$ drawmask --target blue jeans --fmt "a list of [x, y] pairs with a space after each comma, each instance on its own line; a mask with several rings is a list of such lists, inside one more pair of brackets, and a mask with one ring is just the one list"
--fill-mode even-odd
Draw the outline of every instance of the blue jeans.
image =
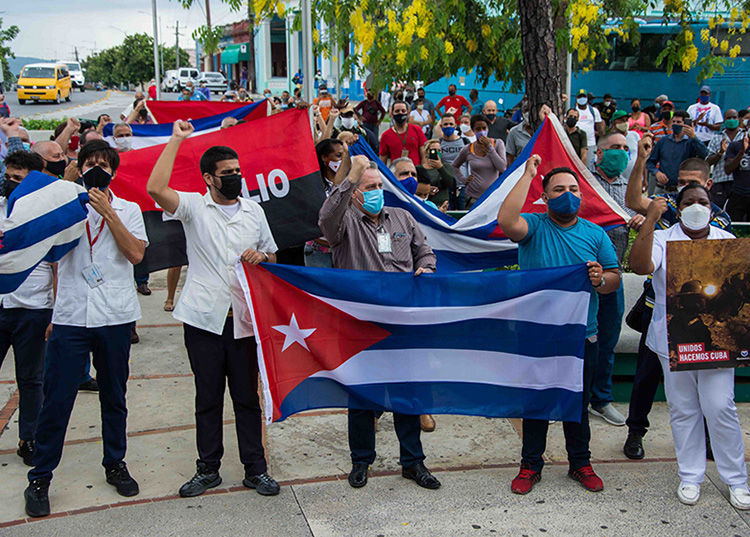
[[616, 292], [599, 295], [598, 328], [599, 356], [594, 373], [591, 397], [591, 406], [598, 409], [613, 402], [612, 391], [612, 378], [615, 355], [614, 351], [620, 336], [622, 320], [624, 313], [624, 291], [622, 283]]
[[34, 440], [39, 412], [42, 406], [43, 392], [44, 361], [46, 344], [45, 332], [51, 320], [52, 309], [4, 308], [0, 306], [0, 367], [11, 345], [13, 346], [16, 378], [19, 394], [19, 438], [24, 441]]
[[119, 325], [90, 328], [61, 325], [54, 325], [47, 349], [44, 383], [44, 402], [39, 416], [34, 457], [34, 468], [27, 473], [30, 481], [39, 478], [51, 479], [61, 459], [65, 436], [82, 376], [91, 352], [97, 372], [97, 378], [100, 388], [99, 396], [101, 409], [104, 454], [102, 465], [107, 467], [123, 461], [126, 453], [126, 427], [127, 411], [125, 395], [129, 369], [130, 337], [134, 322]]
[[[375, 443], [375, 429], [374, 420], [376, 415], [374, 411], [357, 409], [348, 409], [348, 435], [352, 461], [353, 464], [372, 464], [376, 458]], [[421, 442], [420, 416], [393, 413], [394, 426], [400, 445], [400, 463], [403, 468], [408, 468], [424, 461], [425, 457]]]
[[[598, 356], [598, 342], [592, 342], [587, 339], [585, 346], [583, 378], [583, 398], [581, 422], [563, 422], [563, 428], [570, 469], [574, 471], [590, 464], [590, 430], [588, 416], [588, 410], [593, 374]], [[523, 419], [522, 464], [528, 464], [531, 470], [541, 472], [544, 464], [543, 455], [546, 448], [546, 441], [549, 424], [549, 420], [541, 420]]]
[[332, 254], [329, 252], [324, 252], [316, 249], [305, 243], [304, 250], [304, 262], [306, 267], [332, 268]]

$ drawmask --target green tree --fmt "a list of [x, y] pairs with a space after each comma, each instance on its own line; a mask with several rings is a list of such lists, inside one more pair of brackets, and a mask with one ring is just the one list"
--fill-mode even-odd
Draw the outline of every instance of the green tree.
[[[164, 48], [164, 66], [162, 66], [163, 71], [174, 68], [175, 62], [175, 46]], [[180, 47], [179, 52], [179, 65], [184, 66], [188, 64], [190, 58], [188, 52]]]
[[10, 81], [15, 78], [10, 71], [9, 67], [8, 58], [16, 58], [10, 47], [5, 43], [15, 39], [19, 32], [19, 28], [17, 26], [13, 25], [6, 29], [2, 29], [2, 18], [0, 18], [0, 61], [2, 65], [3, 75], [3, 79], [6, 81]]

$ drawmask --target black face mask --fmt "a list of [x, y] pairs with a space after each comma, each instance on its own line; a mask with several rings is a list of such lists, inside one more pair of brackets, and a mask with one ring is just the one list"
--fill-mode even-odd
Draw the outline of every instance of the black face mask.
[[59, 161], [49, 161], [45, 159], [46, 170], [53, 175], [60, 177], [63, 175], [67, 166], [67, 160], [63, 159]]
[[566, 118], [566, 125], [571, 128], [575, 126], [577, 123], [578, 119], [574, 117], [570, 117]]
[[455, 95], [456, 91], [457, 90], [449, 90], [449, 95]]
[[393, 117], [394, 122], [400, 125], [404, 124], [408, 118], [407, 114], [394, 114]]
[[490, 114], [485, 114], [485, 115], [490, 122], [492, 122], [495, 120], [496, 116], [496, 114], [492, 113]]
[[112, 176], [109, 173], [99, 166], [95, 166], [83, 173], [83, 179], [84, 185], [87, 189], [96, 188], [103, 190], [110, 184]]
[[640, 111], [640, 106], [635, 105], [631, 107], [631, 108], [633, 112], [636, 112]]
[[222, 186], [218, 190], [226, 199], [233, 200], [239, 197], [242, 189], [242, 174], [237, 173], [228, 175], [216, 176], [221, 180]]
[[7, 198], [9, 198], [11, 194], [16, 187], [20, 185], [20, 183], [10, 180], [5, 180], [3, 184], [3, 195]]

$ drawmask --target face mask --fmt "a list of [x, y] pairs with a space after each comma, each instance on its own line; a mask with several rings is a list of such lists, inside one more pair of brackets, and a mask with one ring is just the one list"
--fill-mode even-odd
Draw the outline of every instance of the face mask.
[[726, 119], [724, 123], [726, 129], [732, 130], [738, 128], [739, 126], [739, 120], [737, 119]]
[[417, 108], [420, 112], [421, 111], [424, 109], [424, 105], [420, 104], [418, 106], [417, 104]]
[[401, 125], [405, 123], [407, 119], [407, 115], [402, 113], [398, 113], [393, 115], [393, 119], [395, 123]]
[[236, 174], [218, 176], [222, 183], [222, 186], [218, 190], [226, 199], [233, 200], [239, 197], [242, 187], [242, 175], [238, 173]]
[[22, 145], [23, 143], [24, 150], [29, 151], [31, 150], [31, 144], [27, 142], [23, 142]]
[[478, 141], [482, 136], [486, 136], [488, 135], [488, 131], [486, 130], [484, 131], [475, 131], [475, 135]]
[[64, 159], [57, 161], [45, 161], [46, 168], [49, 173], [58, 177], [63, 175], [65, 171], [67, 165], [67, 161]]
[[328, 164], [329, 168], [333, 170], [335, 172], [337, 172], [340, 166], [342, 161], [329, 161]]
[[578, 97], [576, 101], [578, 105], [582, 107], [588, 104], [588, 98], [584, 96], [581, 97]]
[[455, 127], [442, 127], [442, 131], [445, 137], [452, 137], [455, 132]]
[[627, 133], [628, 129], [628, 124], [624, 122], [620, 123], [616, 124], [618, 125], [614, 125], [615, 129], [624, 134]]
[[674, 135], [677, 136], [678, 136], [682, 133], [684, 124], [674, 124], [672, 127]]
[[103, 190], [110, 184], [112, 175], [99, 166], [95, 166], [83, 173], [83, 180], [84, 184], [87, 189], [96, 188]]
[[634, 105], [630, 107], [633, 112], [639, 112], [640, 110], [640, 106], [636, 105]]
[[485, 115], [490, 122], [492, 122], [495, 120], [496, 116], [496, 114], [495, 113], [491, 113], [489, 114], [485, 114]]
[[79, 142], [80, 138], [78, 135], [74, 135], [70, 137], [69, 142], [69, 149], [73, 151], [77, 151], [79, 147]]
[[548, 204], [548, 208], [552, 211], [561, 215], [573, 215], [577, 213], [580, 207], [581, 199], [568, 191], [561, 195], [555, 198], [549, 199]]
[[577, 123], [578, 119], [574, 117], [570, 117], [566, 118], [566, 125], [570, 128], [574, 127]]
[[16, 187], [20, 185], [20, 183], [10, 180], [5, 180], [3, 183], [3, 195], [7, 198], [9, 198], [11, 194]]
[[380, 213], [384, 206], [384, 193], [383, 189], [376, 189], [370, 191], [362, 192], [364, 200], [362, 204], [363, 209], [369, 213], [375, 215]]
[[700, 103], [703, 104], [707, 104], [709, 101], [710, 97], [707, 95], [700, 95], [699, 98]]
[[663, 112], [662, 111], [662, 115], [663, 119], [667, 120], [667, 121], [672, 119], [674, 114], [675, 113], [671, 110]]
[[465, 124], [461, 124], [460, 127], [461, 132], [464, 134], [471, 130], [471, 129], [470, 125]]
[[711, 208], [696, 203], [681, 210], [680, 220], [683, 226], [692, 231], [699, 231], [704, 229], [709, 225], [711, 218]]
[[123, 136], [121, 137], [114, 138], [117, 149], [121, 152], [125, 152], [132, 149], [133, 136]]
[[449, 95], [451, 95], [451, 96], [456, 94], [456, 90], [449, 90]]
[[612, 101], [604, 101], [604, 103], [603, 103], [605, 107], [606, 107], [610, 106], [611, 102]]
[[617, 177], [623, 173], [627, 167], [628, 163], [628, 155], [627, 151], [620, 149], [608, 149], [603, 151], [602, 161], [598, 165], [605, 174], [609, 177]]
[[341, 117], [341, 122], [342, 126], [346, 129], [350, 129], [354, 127], [356, 119], [352, 117], [343, 117], [342, 119]]
[[271, 94], [269, 93], [264, 93], [264, 98], [270, 98]]

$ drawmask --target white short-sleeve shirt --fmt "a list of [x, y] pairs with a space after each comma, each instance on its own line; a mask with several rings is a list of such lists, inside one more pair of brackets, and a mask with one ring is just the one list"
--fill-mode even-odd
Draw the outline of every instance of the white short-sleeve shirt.
[[277, 248], [264, 212], [258, 203], [244, 198], [239, 198], [240, 209], [232, 217], [228, 216], [212, 198], [210, 193], [203, 195], [196, 193], [178, 192], [179, 204], [173, 216], [182, 222], [185, 230], [188, 265], [185, 285], [173, 314], [174, 318], [195, 327], [217, 334], [221, 334], [231, 305], [235, 340], [254, 335], [249, 309], [235, 271], [235, 262], [245, 250], [250, 249], [275, 254]]
[[[57, 295], [53, 312], [53, 324], [92, 328], [119, 325], [135, 321], [141, 318], [141, 312], [134, 285], [133, 266], [119, 249], [106, 223], [102, 226], [103, 219], [92, 207], [88, 205], [88, 223], [92, 240], [99, 235], [92, 247], [89, 242], [87, 233], [82, 236], [78, 245], [59, 261]], [[126, 229], [137, 239], [148, 242], [141, 210], [137, 204], [123, 200], [111, 194], [111, 205]], [[104, 283], [91, 289], [82, 272], [92, 264], [92, 259], [103, 275]]]
[[[723, 115], [720, 107], [714, 103], [709, 102], [708, 104], [695, 103], [689, 106], [687, 111], [694, 122], [702, 114], [704, 114], [703, 121], [714, 124], [723, 122]], [[705, 143], [711, 140], [715, 132], [705, 126], [699, 125], [694, 125], [695, 133], [699, 140]]]
[[[0, 295], [0, 304], [4, 308], [47, 309], [52, 309], [54, 303], [53, 288], [53, 273], [51, 265], [43, 260], [30, 274], [17, 290], [12, 293]], [[7, 198], [0, 196], [0, 225], [7, 219]]]
[[579, 114], [579, 118], [577, 126], [586, 133], [588, 146], [589, 147], [596, 146], [595, 125], [603, 120], [602, 119], [599, 110], [589, 105], [588, 105], [582, 110], [576, 106], [576, 109]]
[[[652, 255], [652, 259], [655, 269], [653, 275], [653, 285], [655, 296], [654, 310], [648, 330], [646, 344], [651, 350], [662, 358], [668, 359], [669, 353], [668, 349], [666, 283], [667, 269], [667, 262], [666, 258], [667, 242], [692, 240], [684, 232], [678, 223], [665, 230], [658, 230], [654, 232]], [[715, 226], [710, 226], [708, 240], [727, 239], [736, 238], [732, 234]]]

